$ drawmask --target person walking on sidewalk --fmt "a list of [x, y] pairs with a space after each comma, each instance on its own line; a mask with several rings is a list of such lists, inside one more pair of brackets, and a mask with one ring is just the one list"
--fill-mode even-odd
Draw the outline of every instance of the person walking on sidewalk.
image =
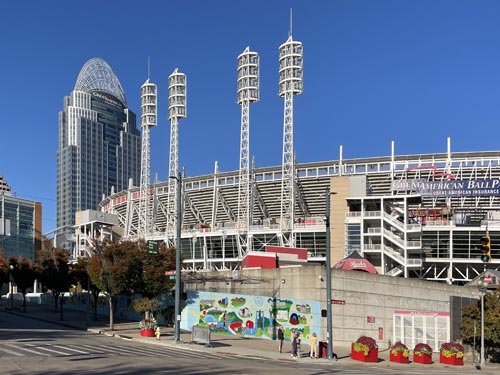
[[318, 341], [317, 334], [314, 332], [310, 338], [309, 344], [310, 346], [310, 358], [316, 358], [318, 357], [317, 350], [317, 345]]
[[298, 359], [298, 354], [299, 336], [299, 332], [294, 330], [293, 329], [291, 334], [292, 336], [292, 354], [291, 356], [296, 359]]
[[278, 329], [277, 337], [279, 342], [279, 353], [282, 353], [284, 337], [284, 329], [282, 325], [280, 325]]

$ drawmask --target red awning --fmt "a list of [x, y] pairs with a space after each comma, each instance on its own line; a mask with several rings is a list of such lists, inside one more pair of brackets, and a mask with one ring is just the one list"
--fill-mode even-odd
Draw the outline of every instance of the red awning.
[[335, 264], [333, 268], [339, 268], [345, 270], [356, 270], [376, 274], [378, 273], [375, 267], [367, 260], [363, 258], [346, 258]]

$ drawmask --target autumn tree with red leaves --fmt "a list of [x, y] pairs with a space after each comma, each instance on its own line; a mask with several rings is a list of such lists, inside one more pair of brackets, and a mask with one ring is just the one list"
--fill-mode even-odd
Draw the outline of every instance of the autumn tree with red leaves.
[[88, 266], [88, 272], [92, 282], [103, 292], [107, 294], [109, 306], [109, 328], [114, 331], [114, 303], [117, 296], [122, 295], [130, 295], [135, 293], [141, 288], [143, 270], [142, 265], [143, 250], [141, 250], [141, 243], [129, 241], [125, 241], [117, 243], [108, 241], [97, 245], [94, 255], [89, 259]]

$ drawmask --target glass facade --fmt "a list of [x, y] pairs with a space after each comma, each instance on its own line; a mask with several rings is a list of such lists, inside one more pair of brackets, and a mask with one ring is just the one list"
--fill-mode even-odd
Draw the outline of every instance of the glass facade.
[[[75, 223], [75, 212], [88, 209], [96, 210], [103, 197], [111, 194], [112, 190], [120, 191], [128, 188], [129, 178], [138, 183], [140, 175], [141, 147], [141, 136], [136, 124], [136, 115], [126, 107], [125, 99], [118, 80], [107, 63], [99, 59], [92, 59], [83, 66], [74, 91], [64, 99], [64, 107], [59, 116], [59, 144], [57, 158], [57, 227], [62, 229], [58, 235], [65, 234], [64, 240], [69, 240], [74, 233], [71, 227]], [[105, 71], [106, 81], [96, 70]], [[72, 247], [68, 244], [57, 244], [62, 247]]]
[[8, 224], [3, 233], [0, 233], [0, 249], [4, 249], [6, 260], [13, 256], [19, 258], [35, 259], [35, 250], [41, 248], [41, 204], [37, 202], [29, 201], [0, 193], [0, 220]]

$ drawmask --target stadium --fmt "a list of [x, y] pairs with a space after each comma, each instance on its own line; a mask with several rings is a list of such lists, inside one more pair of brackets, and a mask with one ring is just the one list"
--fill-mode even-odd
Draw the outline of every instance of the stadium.
[[337, 160], [296, 164], [293, 143], [293, 97], [302, 93], [302, 44], [290, 36], [279, 48], [279, 94], [284, 101], [282, 165], [256, 168], [251, 165], [249, 154], [250, 105], [259, 100], [259, 55], [247, 47], [237, 58], [237, 101], [241, 108], [240, 166], [237, 171], [221, 172], [216, 161], [213, 173], [199, 176], [183, 176], [178, 169], [178, 122], [186, 117], [186, 76], [177, 69], [169, 77], [170, 163], [168, 181], [150, 183], [150, 158], [149, 129], [156, 125], [156, 86], [148, 80], [141, 89], [142, 130], [141, 183], [136, 187], [131, 180], [128, 190], [112, 193], [101, 201], [99, 217], [77, 218], [75, 258], [88, 255], [94, 237], [118, 235], [122, 238], [162, 241], [174, 247], [179, 236], [183, 259], [182, 269], [192, 271], [237, 269], [247, 254], [262, 253], [270, 246], [307, 249], [307, 263], [326, 263], [326, 253], [331, 254], [330, 260], [336, 263], [356, 251], [375, 266], [379, 274], [439, 281], [461, 285], [472, 280], [486, 269], [498, 268], [500, 264], [498, 247], [500, 240], [500, 151], [482, 152], [452, 152], [449, 138], [446, 152], [431, 154], [395, 155], [393, 141], [390, 156], [353, 159], [343, 159], [341, 146]]
[[[183, 268], [190, 270], [235, 269], [247, 251], [265, 251], [266, 245], [287, 246], [283, 238], [292, 237], [294, 246], [308, 249], [308, 262], [325, 262], [326, 246], [326, 188], [337, 194], [331, 196], [331, 214], [332, 262], [340, 260], [355, 250], [375, 265], [380, 274], [410, 277], [461, 284], [471, 280], [483, 272], [486, 264], [490, 270], [499, 266], [498, 245], [500, 238], [500, 197], [498, 184], [500, 180], [500, 152], [449, 153], [379, 157], [300, 164], [296, 166], [294, 218], [292, 230], [284, 233], [281, 223], [281, 202], [282, 166], [255, 169], [251, 171], [251, 223], [246, 233], [247, 249], [242, 248], [241, 233], [237, 220], [239, 171], [183, 178], [182, 236], [181, 248], [184, 256]], [[134, 236], [139, 226], [139, 187], [108, 196], [101, 204], [101, 210], [115, 215], [126, 236]], [[167, 202], [169, 181], [153, 184], [154, 230], [148, 235], [147, 240], [167, 240]], [[487, 234], [491, 237], [491, 263], [483, 263], [480, 258], [481, 238]], [[431, 187], [438, 182], [456, 182], [438, 190]], [[419, 191], [419, 186], [407, 182], [432, 183], [428, 189]], [[462, 189], [459, 182], [484, 188]], [[402, 182], [408, 185], [403, 189]]]

